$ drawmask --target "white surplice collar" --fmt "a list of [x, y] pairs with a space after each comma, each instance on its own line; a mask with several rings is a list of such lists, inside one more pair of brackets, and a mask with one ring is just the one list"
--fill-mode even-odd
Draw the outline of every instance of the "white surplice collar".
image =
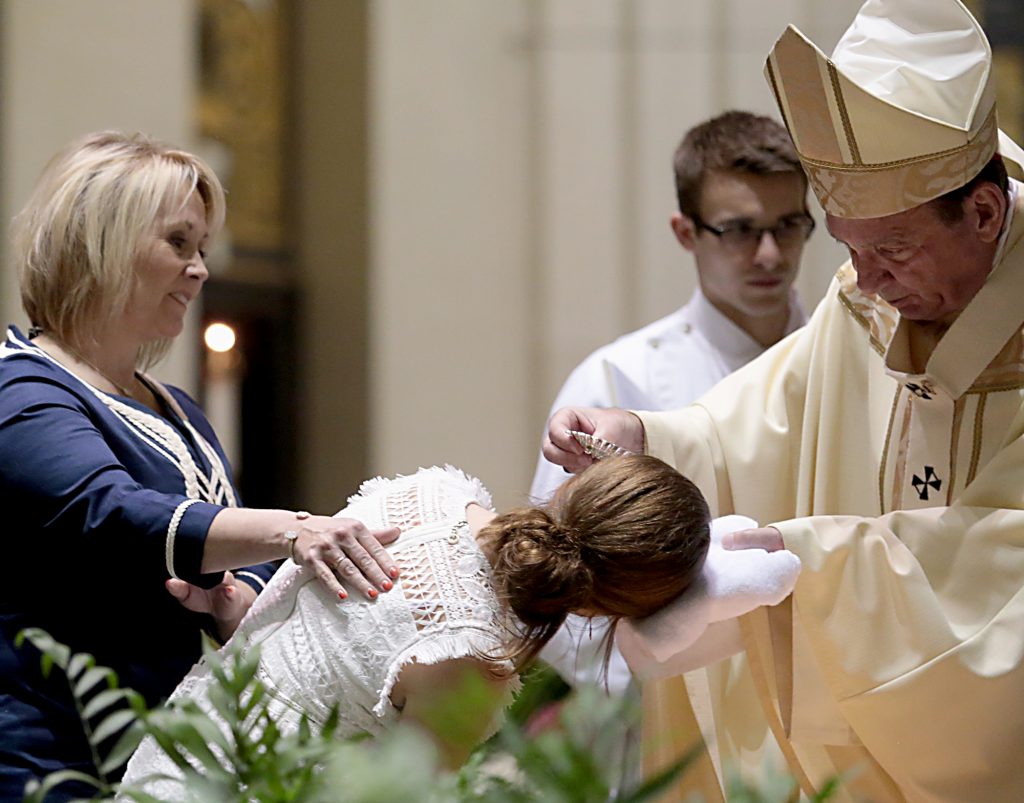
[[[684, 322], [699, 330], [715, 349], [745, 362], [761, 354], [766, 349], [744, 330], [728, 318], [709, 301], [698, 285], [684, 309]], [[788, 335], [805, 324], [807, 317], [795, 291], [790, 290], [789, 318], [784, 334]]]

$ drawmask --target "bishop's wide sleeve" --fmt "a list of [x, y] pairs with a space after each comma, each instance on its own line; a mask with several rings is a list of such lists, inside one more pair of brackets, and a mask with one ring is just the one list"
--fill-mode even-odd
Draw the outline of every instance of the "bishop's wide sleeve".
[[[811, 322], [726, 378], [688, 407], [669, 412], [636, 412], [644, 424], [647, 453], [663, 459], [693, 481], [705, 495], [714, 516], [746, 515], [763, 522], [792, 516], [796, 469], [801, 457], [801, 439], [804, 429], [804, 401], [810, 365], [816, 351], [815, 334], [829, 314], [820, 307]], [[748, 481], [751, 474], [756, 476], [756, 483]]]
[[947, 507], [895, 512], [878, 518], [816, 516], [777, 523], [787, 547], [801, 556], [805, 571], [794, 593], [794, 617], [845, 720], [890, 776], [917, 800], [1024, 800], [1024, 779], [1017, 760], [1024, 743], [1024, 722], [1019, 704], [1024, 694], [1024, 510], [1020, 499], [1024, 483], [1024, 443], [1019, 440], [1007, 447], [958, 501]]

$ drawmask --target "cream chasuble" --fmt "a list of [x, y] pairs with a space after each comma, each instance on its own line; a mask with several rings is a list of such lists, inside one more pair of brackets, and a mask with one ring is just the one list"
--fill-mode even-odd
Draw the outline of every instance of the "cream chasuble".
[[668, 413], [642, 413], [650, 453], [667, 460], [703, 489], [716, 516], [739, 513], [776, 526], [804, 566], [791, 602], [743, 617], [746, 656], [686, 676], [692, 707], [686, 705], [679, 677], [645, 689], [645, 709], [659, 712], [645, 726], [653, 766], [701, 729], [709, 740], [715, 770], [741, 763], [755, 779], [769, 727], [806, 793], [819, 788], [832, 774], [860, 765], [862, 772], [845, 782], [838, 800], [1024, 801], [1024, 462], [1024, 215], [1019, 199], [1001, 256], [983, 288], [946, 331], [903, 320], [885, 301], [859, 293], [851, 265], [842, 267], [808, 325], [724, 381], [691, 407]]

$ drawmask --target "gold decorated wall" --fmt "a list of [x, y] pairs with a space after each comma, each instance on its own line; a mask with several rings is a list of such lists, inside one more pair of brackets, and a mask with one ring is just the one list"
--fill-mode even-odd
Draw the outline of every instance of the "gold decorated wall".
[[230, 229], [235, 261], [230, 265], [228, 275], [257, 280], [261, 278], [250, 261], [285, 262], [288, 247], [285, 218], [285, 120], [290, 62], [286, 45], [284, 10], [277, 0], [253, 3], [236, 0], [200, 0], [199, 88], [197, 122], [200, 136], [218, 145], [224, 161], [220, 168], [221, 179], [231, 189]]

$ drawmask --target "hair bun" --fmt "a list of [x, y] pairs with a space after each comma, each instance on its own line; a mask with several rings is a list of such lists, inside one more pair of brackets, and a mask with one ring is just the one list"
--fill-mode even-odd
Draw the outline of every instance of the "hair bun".
[[582, 560], [578, 535], [551, 516], [547, 510], [540, 508], [525, 508], [498, 516], [493, 523], [499, 531], [496, 547], [495, 575], [500, 585], [499, 592], [519, 618], [526, 624], [534, 624], [548, 621], [552, 616], [561, 619], [589, 596], [591, 585], [590, 573]]
[[571, 613], [609, 616], [614, 621], [621, 617], [646, 617], [680, 595], [700, 572], [710, 543], [708, 506], [698, 488], [662, 460], [646, 455], [628, 455], [600, 461], [565, 482], [546, 506], [520, 509], [497, 517], [480, 534], [491, 555], [495, 589], [522, 625], [518, 645], [509, 652], [519, 668], [535, 656]]

